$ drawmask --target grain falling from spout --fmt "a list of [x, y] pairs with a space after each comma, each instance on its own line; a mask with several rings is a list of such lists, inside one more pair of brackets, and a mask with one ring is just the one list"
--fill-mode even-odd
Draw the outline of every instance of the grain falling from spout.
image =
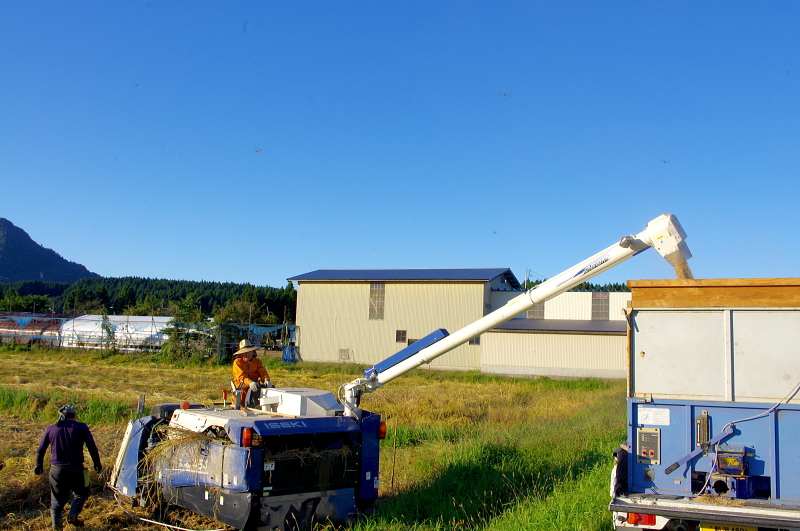
[[674, 266], [675, 273], [678, 279], [692, 279], [694, 278], [690, 268], [687, 261], [681, 264]]

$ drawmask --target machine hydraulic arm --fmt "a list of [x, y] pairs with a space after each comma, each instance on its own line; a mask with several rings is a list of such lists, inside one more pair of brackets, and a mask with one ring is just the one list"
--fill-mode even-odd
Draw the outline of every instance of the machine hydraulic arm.
[[[684, 241], [686, 236], [676, 217], [671, 214], [663, 214], [648, 223], [643, 231], [634, 236], [625, 236], [618, 242], [513, 299], [503, 306], [452, 334], [440, 333], [418, 349], [401, 356], [397, 354], [365, 372], [365, 377], [343, 385], [340, 391], [340, 398], [348, 415], [360, 418], [359, 404], [362, 394], [372, 392], [379, 387], [421, 365], [427, 363], [477, 336], [502, 324], [529, 309], [573, 288], [578, 285], [653, 246], [675, 269], [684, 267], [691, 255]], [[386, 361], [396, 362], [386, 367]]]

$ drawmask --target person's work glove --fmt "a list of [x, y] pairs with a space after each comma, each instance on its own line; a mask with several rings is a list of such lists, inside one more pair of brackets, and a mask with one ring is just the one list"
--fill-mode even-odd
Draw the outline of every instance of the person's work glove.
[[39, 464], [37, 464], [34, 469], [34, 474], [37, 475], [41, 475], [43, 472], [43, 466]]
[[259, 385], [256, 381], [250, 383], [249, 387], [251, 391], [256, 392], [259, 390]]
[[98, 463], [94, 465], [94, 469], [96, 473], [100, 474], [102, 470], [102, 465], [99, 463]]
[[265, 386], [268, 388], [275, 388], [274, 384], [272, 384], [271, 380], [266, 380], [265, 382]]

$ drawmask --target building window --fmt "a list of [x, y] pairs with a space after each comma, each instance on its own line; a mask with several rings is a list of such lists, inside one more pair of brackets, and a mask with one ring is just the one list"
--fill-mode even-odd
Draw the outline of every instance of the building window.
[[408, 339], [407, 341], [407, 345], [411, 345], [420, 339]]
[[342, 361], [348, 361], [350, 358], [350, 349], [339, 349], [339, 360]]
[[396, 330], [396, 342], [401, 343], [405, 343], [407, 340], [407, 331], [405, 330]]
[[541, 303], [534, 306], [534, 307], [527, 311], [527, 316], [526, 314], [527, 319], [545, 319], [544, 310], [544, 303]]
[[369, 320], [384, 320], [384, 307], [385, 287], [385, 283], [381, 282], [370, 283], [369, 316]]
[[471, 345], [480, 345], [480, 336], [477, 336], [469, 340], [468, 344]]
[[609, 320], [609, 292], [592, 292], [592, 320]]

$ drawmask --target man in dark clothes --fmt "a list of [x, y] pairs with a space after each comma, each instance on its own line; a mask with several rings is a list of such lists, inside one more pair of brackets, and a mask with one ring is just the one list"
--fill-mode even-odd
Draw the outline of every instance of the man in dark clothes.
[[76, 411], [73, 406], [67, 405], [59, 409], [60, 418], [55, 424], [48, 427], [42, 437], [37, 452], [34, 473], [40, 475], [43, 471], [43, 461], [47, 446], [51, 447], [49, 483], [51, 494], [50, 510], [53, 530], [62, 530], [62, 511], [72, 492], [76, 496], [71, 505], [67, 522], [75, 526], [83, 526], [83, 522], [78, 517], [89, 495], [88, 476], [84, 476], [84, 456], [83, 449], [85, 445], [92, 459], [95, 471], [99, 473], [102, 469], [99, 453], [91, 432], [86, 424], [76, 421]]

